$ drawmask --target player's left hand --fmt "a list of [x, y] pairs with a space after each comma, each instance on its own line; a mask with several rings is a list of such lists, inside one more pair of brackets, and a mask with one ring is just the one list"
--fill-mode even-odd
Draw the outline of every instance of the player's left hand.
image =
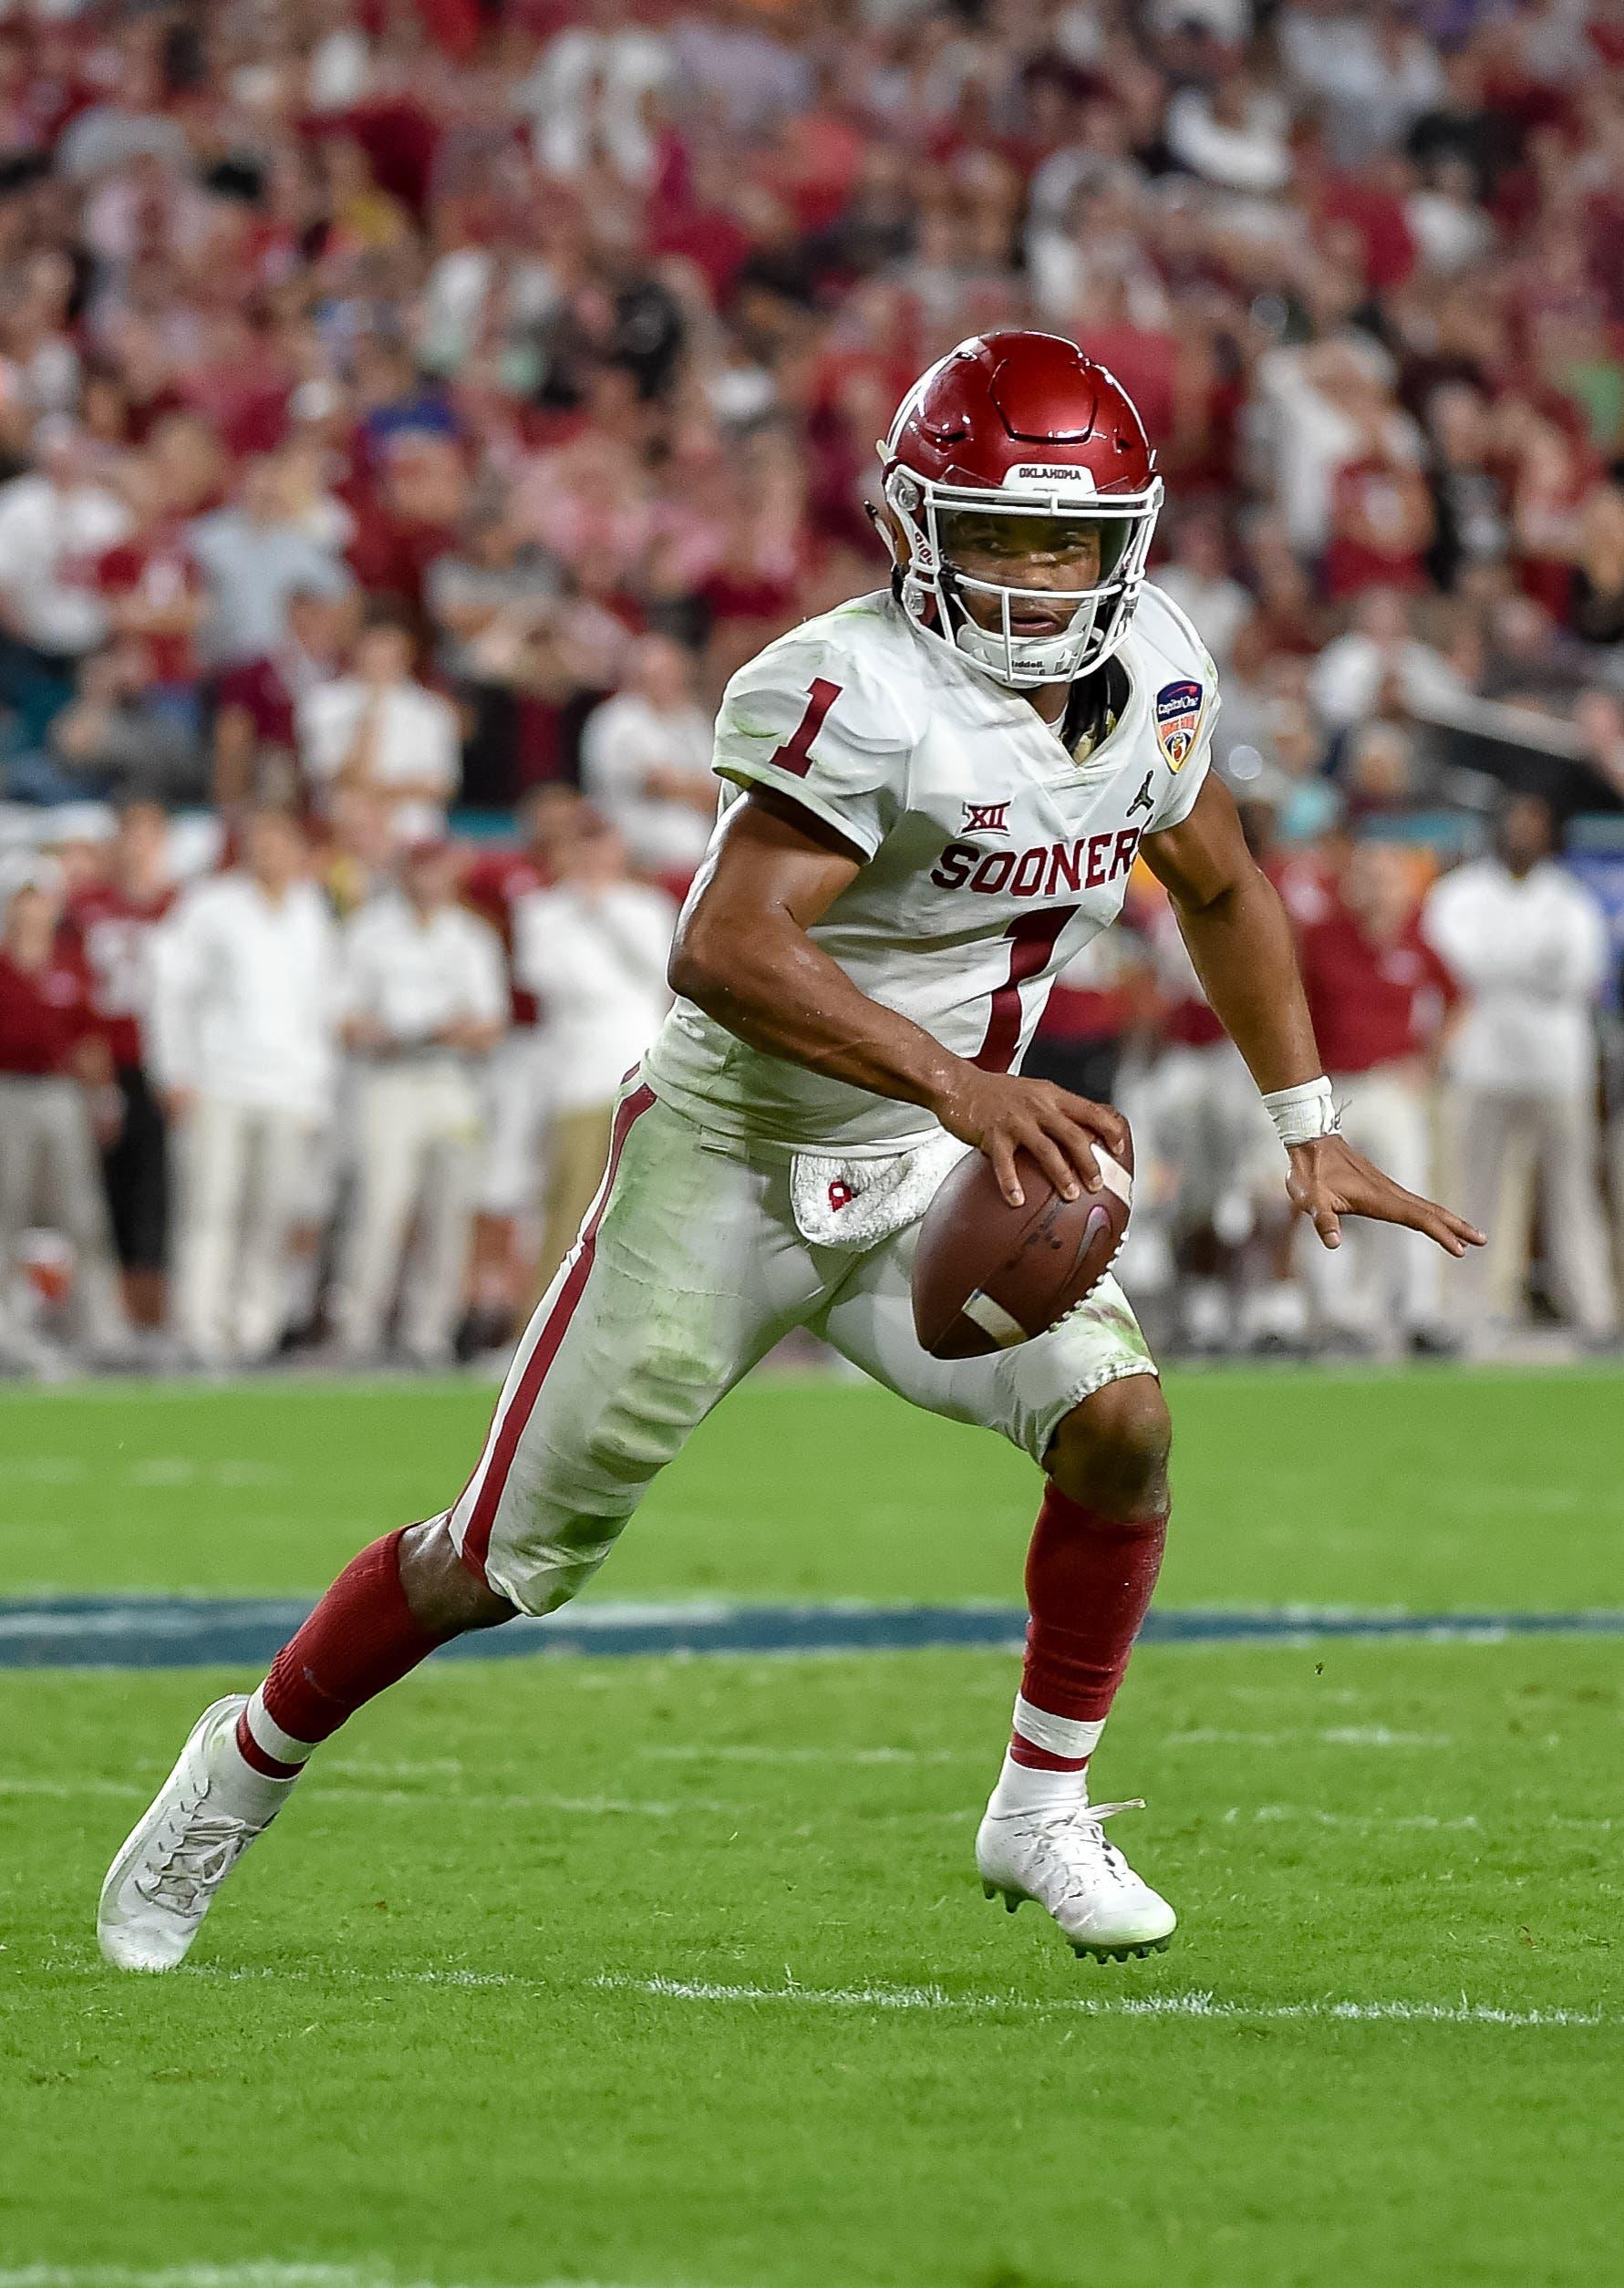
[[1401, 1187], [1339, 1135], [1330, 1135], [1289, 1148], [1287, 1189], [1294, 1206], [1312, 1221], [1320, 1241], [1329, 1249], [1340, 1245], [1340, 1216], [1352, 1214], [1422, 1232], [1452, 1256], [1463, 1257], [1469, 1248], [1484, 1245], [1484, 1235], [1456, 1213]]

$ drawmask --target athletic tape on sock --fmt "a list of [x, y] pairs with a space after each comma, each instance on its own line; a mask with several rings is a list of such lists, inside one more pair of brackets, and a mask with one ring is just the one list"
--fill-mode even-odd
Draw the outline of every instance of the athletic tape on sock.
[[1066, 1718], [1039, 1708], [1018, 1693], [1014, 1705], [1013, 1730], [1021, 1738], [1050, 1754], [1068, 1759], [1081, 1759], [1091, 1755], [1104, 1729], [1104, 1719], [1091, 1720]]
[[300, 1741], [279, 1725], [265, 1707], [263, 1684], [253, 1695], [243, 1713], [243, 1721], [255, 1744], [264, 1755], [280, 1765], [301, 1765], [312, 1755], [315, 1744]]

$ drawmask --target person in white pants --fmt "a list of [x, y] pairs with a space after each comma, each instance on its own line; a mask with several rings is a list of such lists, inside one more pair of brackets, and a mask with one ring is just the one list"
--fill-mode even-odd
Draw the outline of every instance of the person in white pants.
[[665, 892], [629, 878], [623, 838], [595, 812], [584, 807], [553, 843], [554, 884], [528, 895], [514, 911], [514, 974], [521, 984], [537, 995], [543, 1010], [542, 1045], [549, 1063], [550, 1117], [544, 1229], [534, 1287], [543, 1292], [569, 1248], [596, 1189], [609, 1154], [611, 1126], [619, 1082], [661, 1023], [671, 999], [666, 971], [678, 909]]
[[[1372, 840], [1356, 844], [1340, 877], [1338, 896], [1298, 931], [1298, 953], [1309, 1005], [1346, 1134], [1360, 1151], [1376, 1155], [1409, 1188], [1425, 1191], [1434, 1180], [1431, 1067], [1443, 1030], [1461, 997], [1452, 974], [1421, 932], [1411, 854], [1398, 845]], [[1424, 1355], [1454, 1347], [1443, 1326], [1440, 1256], [1420, 1236], [1395, 1227], [1360, 1225], [1346, 1234], [1340, 1250], [1303, 1250], [1304, 1269], [1322, 1326], [1334, 1334], [1386, 1352], [1406, 1346]]]
[[336, 935], [326, 901], [306, 875], [307, 850], [297, 823], [275, 811], [261, 811], [245, 823], [241, 867], [195, 886], [153, 935], [152, 1062], [175, 1140], [179, 1198], [175, 1314], [181, 1347], [197, 1364], [255, 1363], [273, 1354], [285, 1328], [288, 1238], [298, 1212], [305, 1158], [331, 1109], [336, 1071]]
[[[1556, 862], [1552, 813], [1537, 797], [1520, 796], [1508, 801], [1497, 823], [1493, 854], [1444, 877], [1429, 896], [1423, 918], [1427, 937], [1471, 998], [1448, 1056], [1460, 1183], [1466, 1210], [1486, 1227], [1497, 1204], [1509, 1154], [1518, 1146], [1531, 1150], [1559, 1299], [1583, 1338], [1597, 1344], [1610, 1340], [1618, 1326], [1616, 1289], [1599, 1186], [1597, 1048], [1594, 1009], [1609, 958], [1606, 919], [1592, 896]], [[1463, 1266], [1459, 1281], [1464, 1329], [1475, 1334], [1485, 1317], [1484, 1267], [1481, 1259]]]
[[482, 1130], [479, 1066], [505, 1030], [508, 997], [501, 947], [492, 929], [455, 902], [460, 859], [447, 844], [429, 842], [407, 854], [401, 895], [385, 894], [364, 907], [347, 925], [344, 941], [343, 1038], [360, 1062], [355, 1105], [357, 1186], [339, 1276], [341, 1345], [357, 1360], [380, 1352], [398, 1287], [400, 1348], [419, 1365], [449, 1361], [460, 1310], [479, 1179]]

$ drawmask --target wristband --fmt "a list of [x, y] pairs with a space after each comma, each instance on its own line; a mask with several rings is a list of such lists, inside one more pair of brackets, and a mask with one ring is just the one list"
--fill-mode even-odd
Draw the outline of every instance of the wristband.
[[1340, 1116], [1333, 1102], [1332, 1084], [1328, 1077], [1322, 1076], [1311, 1082], [1265, 1094], [1262, 1100], [1283, 1146], [1288, 1148], [1340, 1133]]

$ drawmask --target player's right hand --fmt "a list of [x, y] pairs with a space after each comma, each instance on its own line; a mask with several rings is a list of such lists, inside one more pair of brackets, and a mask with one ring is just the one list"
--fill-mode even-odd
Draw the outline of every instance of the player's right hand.
[[1074, 1095], [1051, 1082], [1011, 1074], [988, 1073], [967, 1062], [959, 1066], [931, 1108], [949, 1132], [981, 1150], [991, 1162], [1003, 1196], [1013, 1206], [1024, 1205], [1024, 1193], [1016, 1170], [1016, 1154], [1024, 1149], [1037, 1162], [1062, 1197], [1071, 1200], [1102, 1185], [1093, 1147], [1097, 1140], [1116, 1156], [1127, 1148], [1127, 1125], [1113, 1109]]

